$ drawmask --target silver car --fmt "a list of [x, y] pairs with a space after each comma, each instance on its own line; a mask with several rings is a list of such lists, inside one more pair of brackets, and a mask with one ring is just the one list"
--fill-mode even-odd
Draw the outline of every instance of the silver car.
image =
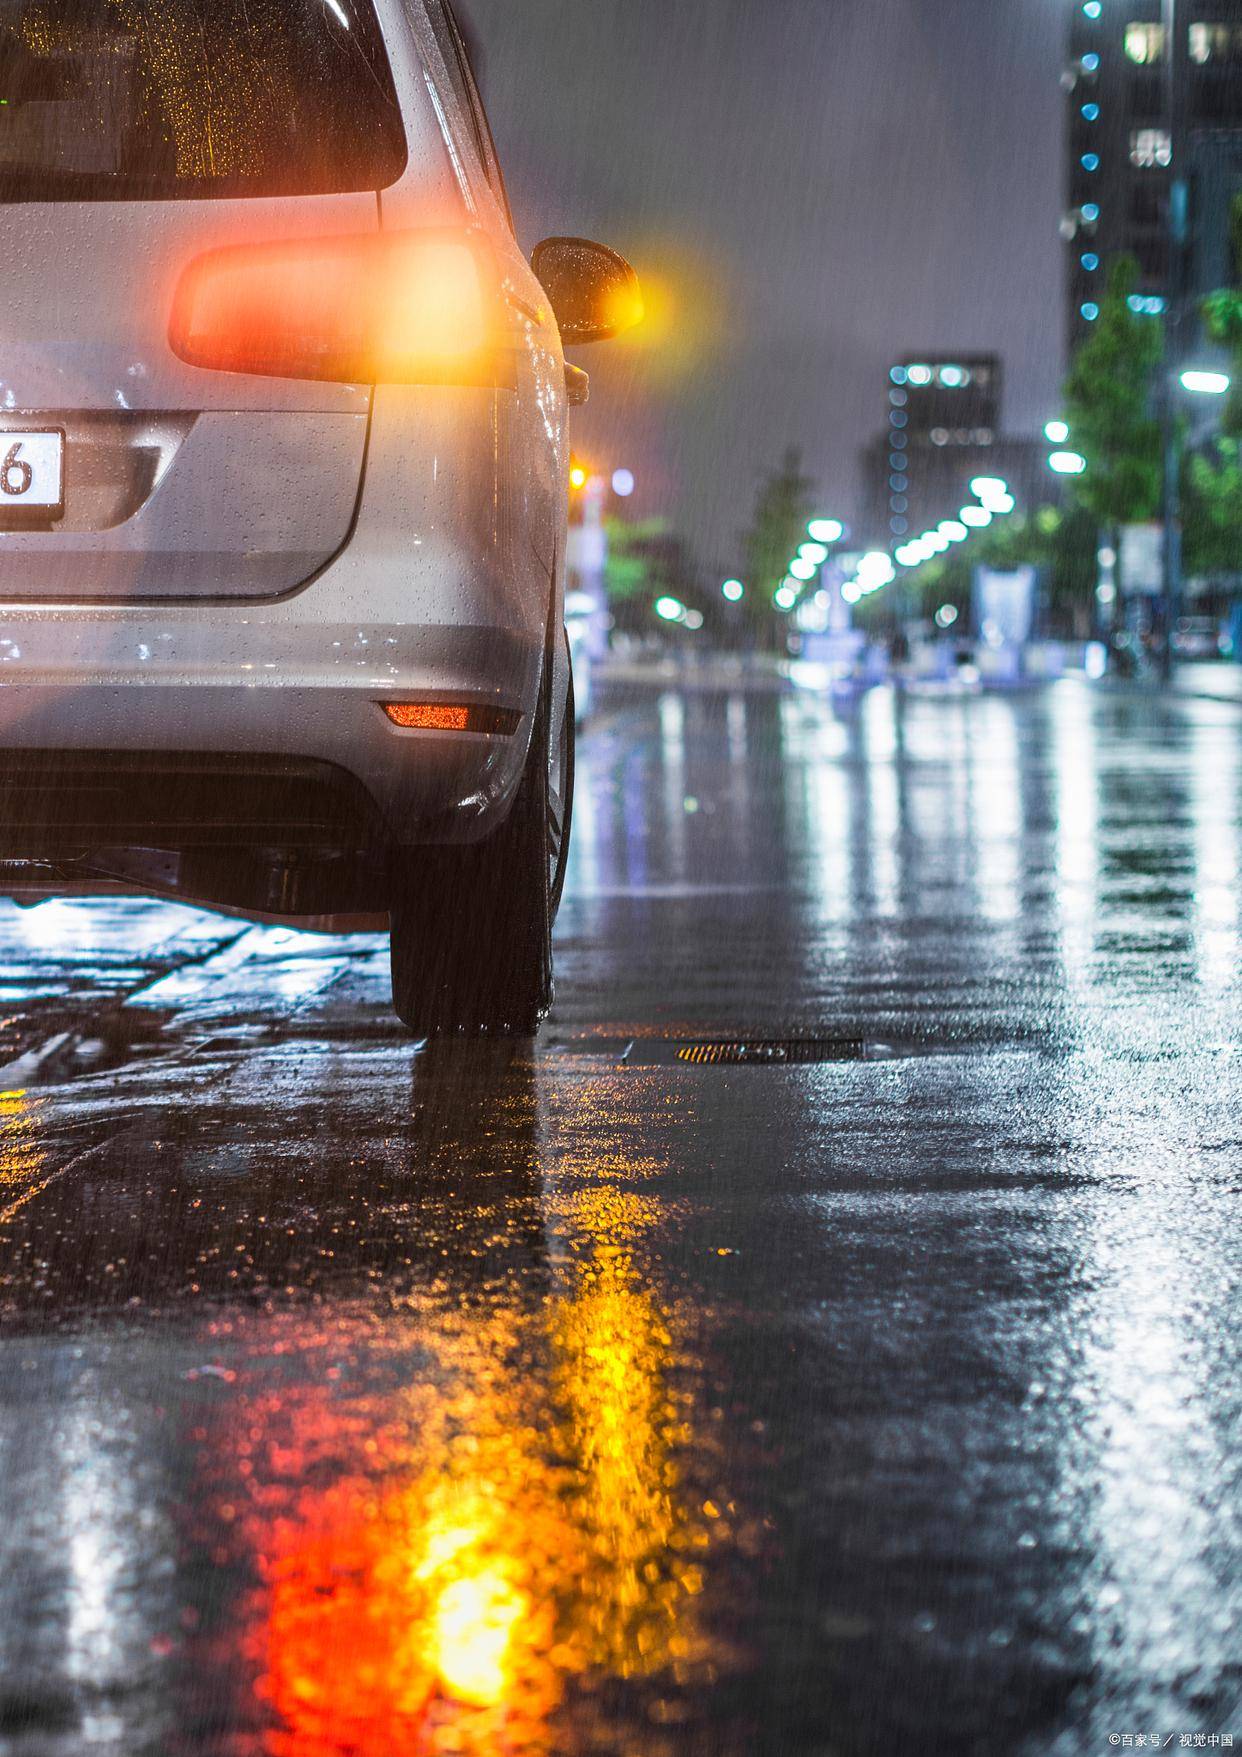
[[173, 896], [259, 917], [327, 928], [390, 923], [395, 1010], [416, 1034], [532, 1031], [551, 999], [551, 932], [570, 831], [574, 716], [563, 612], [570, 404], [585, 398], [586, 374], [565, 365], [561, 346], [615, 334], [642, 315], [636, 279], [620, 256], [580, 239], [548, 239], [527, 263], [516, 243], [488, 124], [448, 0], [11, 0], [0, 20], [0, 221], [5, 261], [0, 395], [0, 892], [21, 901], [116, 891]]

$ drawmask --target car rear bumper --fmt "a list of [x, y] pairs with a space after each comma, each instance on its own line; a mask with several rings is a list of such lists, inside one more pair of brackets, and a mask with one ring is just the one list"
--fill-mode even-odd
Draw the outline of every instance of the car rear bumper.
[[[231, 798], [239, 840], [285, 846], [370, 844], [476, 840], [487, 834], [507, 808], [525, 763], [543, 655], [541, 643], [506, 629], [348, 624], [308, 625], [234, 617], [87, 616], [77, 610], [63, 617], [7, 615], [0, 628], [0, 854], [52, 830], [78, 840], [93, 820], [92, 836], [113, 825], [109, 840], [161, 846], [228, 840]], [[523, 718], [512, 736], [402, 730], [387, 719], [384, 702], [475, 703], [520, 711]]]

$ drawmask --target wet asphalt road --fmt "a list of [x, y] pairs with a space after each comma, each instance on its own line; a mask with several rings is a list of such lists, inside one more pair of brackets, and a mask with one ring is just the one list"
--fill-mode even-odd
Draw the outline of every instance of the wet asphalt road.
[[[883, 692], [838, 715], [806, 697], [642, 695], [606, 704], [581, 751], [576, 850], [559, 931], [559, 1004], [533, 1051], [415, 1053], [387, 1016], [383, 942], [319, 940], [154, 903], [0, 908], [0, 1750], [15, 1757], [421, 1757], [425, 1753], [763, 1757], [916, 1751], [1081, 1753], [1242, 1733], [1242, 1426], [1239, 1395], [1242, 1137], [1238, 1068], [1242, 709], [1184, 698], [1162, 704], [1067, 685], [1018, 699], [896, 701]], [[696, 1065], [677, 1058], [683, 1039], [772, 1039], [792, 1033], [830, 1039], [825, 1062]]]

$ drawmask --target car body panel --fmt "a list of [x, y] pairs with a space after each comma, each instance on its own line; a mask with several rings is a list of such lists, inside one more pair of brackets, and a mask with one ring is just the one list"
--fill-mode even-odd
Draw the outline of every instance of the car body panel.
[[[381, 192], [271, 200], [101, 204], [84, 218], [77, 203], [0, 209], [0, 227], [37, 213], [40, 269], [25, 287], [18, 345], [5, 372], [0, 426], [75, 406], [83, 422], [129, 421], [160, 454], [150, 493], [130, 515], [111, 524], [95, 509], [96, 528], [0, 532], [0, 750], [11, 752], [259, 753], [336, 764], [365, 786], [395, 844], [482, 839], [504, 819], [525, 764], [545, 664], [552, 664], [554, 727], [564, 713], [569, 669], [561, 628], [568, 472], [567, 403], [560, 338], [547, 299], [520, 251], [421, 0], [376, 0], [409, 138], [409, 162], [399, 181]], [[196, 250], [231, 242], [455, 222], [481, 229], [498, 258], [515, 345], [516, 388], [312, 383], [200, 371], [174, 358], [163, 330], [177, 266]], [[66, 341], [105, 289], [73, 291], [40, 332], [35, 288], [55, 258], [56, 217], [72, 252], [98, 238], [97, 224], [131, 224], [151, 310], [118, 314], [104, 343]], [[380, 704], [394, 700], [486, 702], [520, 710], [519, 731], [507, 737], [398, 730]], [[140, 296], [133, 266], [107, 286], [106, 299], [122, 306]]]

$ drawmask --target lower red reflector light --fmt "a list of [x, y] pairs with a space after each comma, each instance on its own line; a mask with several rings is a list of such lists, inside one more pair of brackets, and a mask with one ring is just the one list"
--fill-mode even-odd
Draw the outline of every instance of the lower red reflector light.
[[403, 729], [416, 730], [466, 732], [508, 736], [515, 732], [520, 722], [520, 713], [516, 710], [499, 708], [485, 705], [425, 703], [383, 703], [384, 711], [392, 723]]

